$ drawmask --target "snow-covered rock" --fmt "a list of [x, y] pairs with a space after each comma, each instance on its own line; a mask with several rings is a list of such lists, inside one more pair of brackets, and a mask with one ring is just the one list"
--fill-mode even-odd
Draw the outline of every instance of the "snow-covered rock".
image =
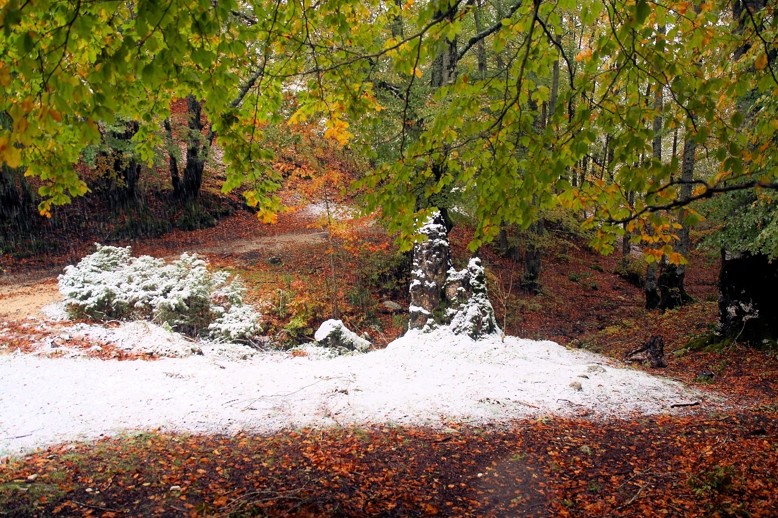
[[419, 232], [428, 238], [414, 246], [412, 280], [410, 287], [411, 303], [409, 309], [409, 329], [427, 332], [441, 326], [449, 326], [455, 334], [465, 334], [474, 339], [491, 334], [501, 332], [497, 324], [493, 308], [488, 299], [484, 271], [479, 258], [472, 258], [466, 268], [460, 271], [455, 270], [451, 263], [447, 232], [441, 213], [436, 211], [422, 227]]
[[412, 280], [409, 288], [411, 301], [409, 312], [409, 329], [419, 329], [428, 331], [444, 323], [436, 320], [436, 311], [440, 309], [447, 272], [451, 267], [449, 245], [446, 228], [441, 213], [436, 211], [418, 231], [427, 238], [416, 244], [413, 251], [413, 259]]
[[356, 333], [346, 328], [341, 320], [330, 319], [324, 322], [315, 333], [314, 338], [319, 345], [336, 349], [343, 349], [347, 351], [365, 352], [370, 349], [371, 343], [367, 340], [358, 336]]
[[484, 270], [479, 258], [471, 258], [467, 267], [460, 271], [450, 270], [447, 277], [445, 293], [449, 305], [447, 315], [452, 331], [456, 334], [465, 334], [474, 339], [494, 333], [500, 334], [493, 308], [488, 298]]

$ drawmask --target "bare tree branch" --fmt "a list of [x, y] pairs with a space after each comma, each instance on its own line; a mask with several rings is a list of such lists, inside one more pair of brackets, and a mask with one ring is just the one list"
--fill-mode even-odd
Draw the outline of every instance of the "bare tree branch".
[[[498, 31], [504, 27], [501, 20], [494, 25], [484, 30], [470, 38], [465, 44], [463, 48], [458, 52], [456, 60], [460, 61], [475, 44]], [[522, 1], [520, 0], [510, 8], [506, 18], [510, 18], [522, 5]]]

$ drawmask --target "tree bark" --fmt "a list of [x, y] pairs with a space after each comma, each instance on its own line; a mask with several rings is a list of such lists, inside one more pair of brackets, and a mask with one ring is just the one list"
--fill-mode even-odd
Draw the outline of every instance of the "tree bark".
[[[401, 38], [404, 36], [403, 19], [401, 15], [398, 15], [393, 18], [391, 25], [392, 36], [396, 38]], [[402, 9], [403, 4], [403, 0], [395, 0], [394, 2], [396, 7]]]
[[178, 164], [177, 151], [177, 144], [174, 142], [170, 120], [165, 118], [164, 127], [166, 132], [169, 160], [169, 166], [174, 196], [177, 197], [181, 196], [181, 182]]
[[778, 261], [771, 261], [763, 254], [752, 255], [747, 253], [734, 254], [722, 251], [721, 267], [719, 279], [719, 325], [718, 332], [725, 337], [746, 342], [752, 345], [760, 345], [765, 340], [777, 341], [778, 337], [778, 299], [775, 295], [778, 291]]
[[[775, 295], [778, 289], [778, 260], [771, 260], [764, 254], [759, 254], [722, 250], [719, 280], [719, 325], [717, 331], [727, 339], [741, 340], [752, 345], [760, 345], [765, 341], [778, 342], [778, 299]], [[764, 9], [767, 3], [765, 0], [736, 0], [732, 3], [733, 17], [736, 25], [733, 29], [734, 35], [741, 35], [752, 16]], [[746, 41], [733, 53], [734, 61], [738, 60], [751, 48], [752, 42]], [[738, 101], [738, 109], [745, 113], [753, 110], [752, 102], [745, 96]], [[775, 62], [778, 55], [773, 49], [768, 55], [768, 67]]]
[[0, 222], [7, 221], [13, 221], [27, 228], [32, 219], [27, 217], [33, 213], [33, 197], [32, 192], [21, 170], [10, 168], [4, 163], [0, 167]]
[[532, 225], [528, 233], [528, 238], [524, 256], [524, 273], [520, 285], [523, 290], [529, 293], [538, 294], [541, 288], [539, 280], [541, 271], [541, 247], [539, 242], [542, 238], [545, 230], [543, 220], [540, 219]]
[[[101, 181], [102, 186], [111, 206], [122, 205], [138, 199], [138, 186], [141, 170], [141, 164], [137, 161], [131, 148], [130, 141], [139, 129], [139, 123], [135, 121], [123, 122], [121, 129], [108, 131], [104, 136], [106, 148], [99, 154], [112, 174]], [[110, 142], [111, 138], [114, 142]]]
[[[485, 42], [482, 38], [476, 45], [477, 67], [480, 79], [485, 79], [487, 72], [487, 62]], [[483, 0], [476, 0], [476, 7], [473, 12], [475, 28], [478, 35], [483, 29], [483, 25], [481, 17], [481, 11], [483, 7]]]
[[[659, 287], [660, 295], [659, 308], [664, 310], [676, 308], [689, 303], [694, 299], [685, 291], [685, 265], [674, 265], [663, 262], [659, 277]], [[681, 179], [683, 183], [680, 190], [680, 200], [687, 200], [691, 197], [692, 191], [691, 186], [694, 176], [696, 145], [694, 138], [687, 133], [684, 139]], [[684, 215], [687, 209], [681, 209], [679, 216], [681, 227], [679, 238], [679, 242], [676, 246], [676, 250], [682, 255], [688, 255], [690, 248], [690, 238], [688, 225], [684, 223]]]
[[184, 170], [179, 194], [179, 198], [184, 201], [191, 201], [197, 198], [202, 184], [204, 168], [207, 160], [208, 150], [208, 144], [202, 133], [204, 126], [202, 119], [202, 108], [200, 102], [190, 94], [187, 98], [187, 103], [189, 118], [188, 126], [189, 130], [187, 141], [186, 164]]
[[[649, 263], [646, 272], [646, 278], [644, 286], [645, 300], [645, 306], [647, 310], [656, 309], [660, 306], [661, 296], [657, 277], [659, 270], [656, 263]], [[653, 158], [661, 163], [662, 157], [662, 137], [661, 133], [662, 127], [663, 94], [662, 87], [658, 86], [654, 94], [654, 107], [657, 112], [653, 122], [654, 137], [652, 143]], [[647, 96], [651, 93], [649, 89]]]

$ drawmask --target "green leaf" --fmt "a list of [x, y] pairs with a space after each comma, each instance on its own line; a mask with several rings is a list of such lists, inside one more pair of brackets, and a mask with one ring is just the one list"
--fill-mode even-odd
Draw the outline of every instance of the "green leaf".
[[646, 0], [637, 0], [635, 7], [635, 14], [637, 23], [642, 24], [650, 14], [651, 9]]

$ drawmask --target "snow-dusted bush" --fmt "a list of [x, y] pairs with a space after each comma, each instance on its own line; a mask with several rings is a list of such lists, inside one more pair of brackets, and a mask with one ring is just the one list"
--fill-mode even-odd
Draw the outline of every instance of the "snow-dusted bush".
[[175, 330], [191, 335], [204, 335], [217, 340], [246, 340], [259, 332], [259, 315], [249, 306], [244, 306], [242, 300], [244, 289], [238, 281], [228, 282], [229, 274], [222, 271], [209, 271], [207, 262], [194, 254], [182, 254], [180, 258], [168, 264], [164, 260], [148, 256], [132, 257], [130, 247], [98, 246], [96, 252], [84, 258], [75, 266], [68, 266], [59, 278], [59, 285], [69, 311], [73, 316], [84, 316], [100, 320], [113, 319], [125, 320], [136, 319], [149, 319], [161, 324], [166, 323]]
[[252, 307], [245, 305], [232, 305], [226, 310], [208, 326], [209, 334], [212, 338], [228, 341], [244, 341], [256, 335], [260, 332], [260, 328], [257, 314]]

